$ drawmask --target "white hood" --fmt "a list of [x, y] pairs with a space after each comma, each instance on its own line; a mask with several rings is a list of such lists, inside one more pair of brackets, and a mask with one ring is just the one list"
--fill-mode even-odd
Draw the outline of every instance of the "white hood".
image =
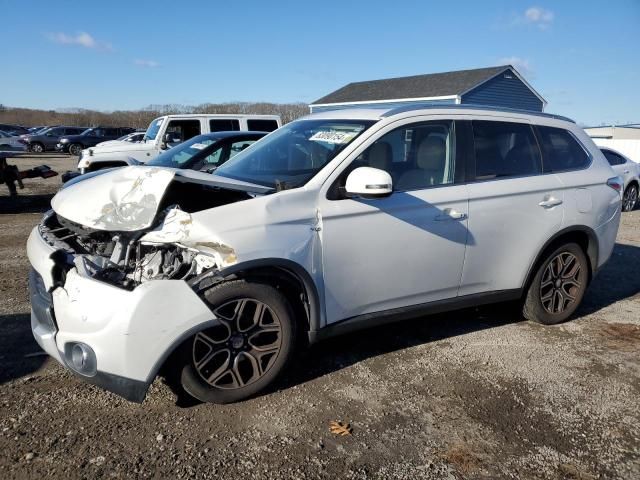
[[112, 143], [104, 142], [105, 143], [95, 147], [90, 148], [94, 154], [102, 154], [126, 152], [142, 151], [146, 151], [154, 149], [153, 143], [144, 143], [146, 142], [137, 143], [117, 141], [116, 143]]
[[143, 166], [128, 166], [107, 171], [73, 184], [59, 191], [51, 201], [52, 208], [57, 214], [75, 223], [97, 230], [120, 231], [134, 231], [146, 229], [152, 226], [166, 190], [174, 178], [182, 182], [197, 183], [258, 194], [269, 192], [270, 188], [195, 171]]

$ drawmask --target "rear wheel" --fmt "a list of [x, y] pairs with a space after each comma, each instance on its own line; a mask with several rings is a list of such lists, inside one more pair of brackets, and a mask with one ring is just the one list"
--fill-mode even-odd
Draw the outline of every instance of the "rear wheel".
[[36, 142], [31, 144], [30, 150], [35, 153], [43, 153], [45, 149], [43, 144]]
[[79, 156], [82, 150], [82, 145], [76, 143], [69, 145], [69, 154], [75, 156]]
[[205, 298], [220, 323], [193, 336], [184, 346], [182, 358], [181, 384], [185, 391], [200, 401], [215, 403], [228, 403], [244, 399], [257, 393], [271, 383], [284, 368], [292, 354], [295, 340], [295, 324], [289, 303], [279, 291], [268, 285], [237, 280], [215, 286], [205, 293]]
[[523, 314], [527, 319], [548, 325], [556, 324], [565, 321], [573, 314], [581, 302], [587, 287], [589, 276], [587, 259], [581, 247], [575, 243], [568, 243], [550, 252], [540, 266], [528, 289], [523, 309]]
[[627, 187], [624, 193], [622, 203], [622, 210], [625, 212], [632, 211], [635, 207], [636, 203], [638, 199], [638, 187], [636, 184], [632, 184]]

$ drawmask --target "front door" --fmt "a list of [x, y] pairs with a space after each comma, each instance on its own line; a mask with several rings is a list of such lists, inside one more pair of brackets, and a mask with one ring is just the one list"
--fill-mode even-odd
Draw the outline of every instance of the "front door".
[[[322, 217], [323, 266], [327, 322], [330, 323], [363, 314], [378, 312], [455, 297], [458, 291], [468, 233], [467, 228], [468, 207], [466, 186], [456, 182], [456, 171], [464, 168], [457, 159], [454, 122], [442, 120], [408, 124], [382, 134], [349, 164], [330, 191], [329, 198], [322, 198], [319, 204]], [[394, 193], [386, 198], [371, 200], [345, 197], [340, 188], [349, 172], [361, 165], [387, 170], [391, 175], [394, 183]]]

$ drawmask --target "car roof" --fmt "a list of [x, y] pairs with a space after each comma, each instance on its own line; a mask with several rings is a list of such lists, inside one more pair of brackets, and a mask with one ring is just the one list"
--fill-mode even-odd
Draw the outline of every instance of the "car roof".
[[220, 131], [218, 132], [213, 132], [202, 134], [199, 136], [210, 138], [220, 139], [232, 137], [237, 136], [264, 136], [270, 132], [247, 131]]
[[418, 114], [422, 113], [429, 114], [449, 113], [468, 114], [476, 114], [481, 115], [490, 112], [515, 114], [530, 117], [540, 117], [547, 118], [575, 123], [572, 119], [562, 116], [548, 113], [502, 107], [487, 106], [483, 105], [459, 104], [450, 104], [424, 103], [391, 108], [382, 106], [379, 108], [350, 108], [326, 111], [315, 113], [302, 118], [305, 119], [329, 119], [378, 120], [402, 114], [411, 113]]

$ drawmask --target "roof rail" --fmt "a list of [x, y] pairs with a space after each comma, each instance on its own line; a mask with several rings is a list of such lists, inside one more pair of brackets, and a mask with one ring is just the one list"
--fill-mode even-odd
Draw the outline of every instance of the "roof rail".
[[431, 103], [421, 103], [393, 108], [385, 112], [381, 117], [387, 117], [401, 113], [424, 109], [441, 109], [482, 110], [499, 112], [523, 114], [528, 115], [532, 115], [576, 123], [575, 121], [567, 117], [548, 113], [504, 107], [468, 104], [446, 104], [433, 102]]

